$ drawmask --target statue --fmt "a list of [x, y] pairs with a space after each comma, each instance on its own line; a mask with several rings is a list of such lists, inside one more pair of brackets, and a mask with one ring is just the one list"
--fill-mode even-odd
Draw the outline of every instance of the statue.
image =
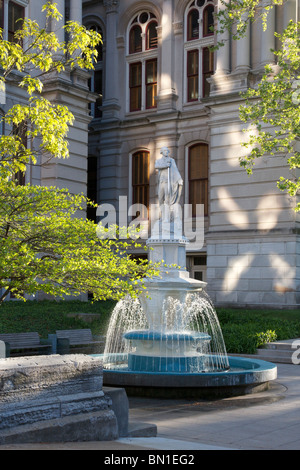
[[177, 167], [176, 163], [174, 159], [170, 157], [170, 151], [167, 147], [163, 147], [160, 152], [163, 156], [155, 162], [155, 167], [159, 172], [158, 194], [159, 202], [160, 207], [163, 208], [164, 203], [169, 206], [179, 203], [183, 185], [183, 181]]
[[160, 153], [162, 157], [156, 161], [155, 166], [159, 173], [158, 178], [158, 197], [161, 216], [160, 218], [161, 226], [156, 224], [154, 225], [153, 236], [157, 236], [181, 238], [182, 234], [182, 228], [181, 211], [179, 205], [179, 201], [181, 196], [183, 185], [183, 181], [177, 167], [175, 160], [170, 157], [170, 150], [166, 147], [162, 147]]

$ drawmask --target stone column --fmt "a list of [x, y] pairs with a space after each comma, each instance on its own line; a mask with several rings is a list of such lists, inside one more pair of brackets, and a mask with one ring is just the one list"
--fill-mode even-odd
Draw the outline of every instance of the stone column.
[[65, 24], [65, 0], [56, 0], [58, 12], [62, 15], [62, 18], [59, 22], [54, 19], [51, 20], [51, 31], [56, 33], [56, 37], [57, 36], [59, 41], [62, 42], [65, 40], [65, 32], [63, 28]]
[[82, 23], [82, 0], [71, 0], [70, 5], [70, 19], [71, 21], [75, 21], [79, 23]]
[[235, 70], [240, 72], [242, 71], [247, 72], [250, 68], [250, 24], [248, 19], [248, 21], [247, 29], [245, 35], [245, 36], [238, 40], [236, 46], [236, 65]]
[[105, 79], [105, 94], [103, 102], [103, 115], [102, 120], [105, 121], [117, 120], [119, 116], [119, 109], [120, 111], [119, 101], [116, 95], [119, 88], [118, 85], [119, 74], [118, 65], [117, 29], [118, 10], [119, 4], [119, 0], [104, 0], [103, 4], [106, 10], [106, 29], [107, 33], [106, 42], [106, 56], [109, 60], [109, 70], [106, 70]]
[[[224, 45], [216, 52], [216, 58], [215, 73], [220, 74], [226, 74], [230, 73], [230, 34], [227, 29], [222, 33], [217, 34], [217, 42], [223, 42]], [[218, 11], [225, 8], [223, 4], [219, 0], [218, 5]]]
[[[274, 64], [274, 55], [271, 51], [271, 49], [275, 49], [275, 38], [274, 34], [275, 30], [275, 7], [268, 11], [267, 22], [267, 27], [265, 31], [262, 30], [261, 43], [261, 66], [263, 67], [268, 64]], [[263, 4], [268, 4], [268, 0], [263, 0]]]
[[283, 27], [286, 28], [290, 20], [292, 19], [296, 21], [297, 21], [297, 7], [298, 1], [296, 0], [290, 0], [286, 2], [285, 2], [283, 6]]
[[175, 102], [177, 98], [173, 85], [174, 75], [174, 52], [173, 29], [173, 0], [163, 0], [163, 11], [161, 27], [161, 72], [160, 89], [158, 99], [158, 109], [175, 109]]
[[6, 40], [8, 39], [8, 6], [9, 0], [4, 0], [4, 4], [3, 6], [4, 10], [3, 19], [3, 39]]

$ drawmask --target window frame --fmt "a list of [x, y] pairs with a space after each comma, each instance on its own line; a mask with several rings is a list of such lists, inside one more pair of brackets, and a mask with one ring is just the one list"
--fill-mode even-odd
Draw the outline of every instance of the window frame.
[[[157, 78], [158, 80], [157, 73], [157, 66], [158, 68], [157, 58], [151, 58], [153, 59], [146, 60], [145, 63], [145, 105], [146, 109], [153, 109], [157, 107], [157, 105], [155, 104], [149, 105], [148, 100], [148, 89], [151, 88], [156, 90], [156, 92], [154, 96], [153, 97], [152, 103], [156, 102], [155, 101], [155, 96], [157, 96]], [[156, 65], [156, 72], [155, 76], [156, 80], [151, 82], [147, 82], [147, 68], [150, 63], [155, 63]]]
[[[153, 97], [152, 103], [149, 105], [148, 94], [149, 87], [155, 88], [157, 97], [159, 84], [158, 80], [159, 74], [159, 62], [158, 57], [159, 53], [158, 36], [157, 37], [157, 45], [150, 47], [148, 35], [152, 24], [156, 24], [156, 29], [158, 26], [158, 20], [156, 15], [150, 11], [142, 10], [136, 14], [129, 23], [127, 28], [126, 61], [127, 72], [126, 75], [126, 112], [130, 114], [138, 112], [154, 111], [157, 107], [156, 101]], [[140, 102], [140, 107], [132, 107], [132, 91], [134, 87], [132, 85], [132, 70], [133, 64], [141, 63], [141, 79]], [[142, 33], [142, 50], [137, 52], [133, 52], [130, 43], [130, 35], [133, 27], [140, 26]], [[147, 83], [147, 67], [149, 63], [156, 61], [156, 82]], [[147, 12], [148, 18], [144, 23], [140, 23], [140, 16]]]
[[[148, 219], [148, 215], [150, 203], [150, 151], [143, 149], [139, 149], [141, 150], [137, 150], [131, 154], [131, 205], [140, 204], [144, 205], [147, 209], [147, 216], [144, 214], [140, 214], [140, 218], [142, 216], [143, 219]], [[142, 155], [143, 161], [145, 157], [147, 159], [146, 166], [147, 175], [146, 176], [146, 181], [136, 181], [135, 175], [136, 167], [135, 162], [135, 158], [137, 158]], [[136, 196], [136, 189], [142, 190], [143, 196], [141, 201]], [[145, 164], [142, 162], [142, 166]], [[146, 201], [144, 200], [146, 195]]]
[[[142, 63], [143, 62], [139, 61], [137, 62], [133, 62], [129, 64], [129, 106], [130, 112], [140, 111], [142, 107], [142, 85], [143, 81], [142, 76]], [[132, 85], [132, 67], [139, 65], [140, 67], [140, 81], [138, 85]], [[132, 94], [133, 90], [138, 90], [138, 95], [139, 106], [135, 108], [132, 108]]]
[[[198, 6], [195, 0], [190, 2], [185, 12], [184, 52], [185, 71], [184, 82], [184, 90], [183, 97], [184, 105], [192, 105], [201, 102], [202, 98], [208, 98], [209, 94], [205, 91], [209, 89], [205, 83], [206, 78], [214, 73], [214, 68], [208, 71], [204, 71], [204, 55], [206, 49], [214, 45], [214, 31], [209, 34], [204, 34], [203, 16], [211, 7], [215, 10], [213, 2], [210, 0], [204, 0], [202, 6]], [[191, 99], [190, 80], [191, 76], [189, 73], [189, 54], [197, 50], [198, 50], [198, 97]], [[197, 38], [192, 38], [190, 29], [189, 20], [190, 14], [195, 10], [199, 10], [199, 34]], [[214, 54], [212, 51], [213, 57], [213, 63], [214, 61]]]
[[[97, 46], [98, 52], [98, 56], [89, 80], [89, 90], [93, 93], [100, 95], [95, 102], [90, 103], [89, 107], [91, 116], [94, 119], [102, 119], [102, 111], [101, 109], [103, 101], [105, 80], [104, 71], [104, 35], [102, 26], [95, 21], [90, 21], [84, 26], [88, 29], [91, 29], [100, 33], [101, 34], [103, 43], [102, 43]], [[96, 77], [97, 74], [101, 75], [102, 85], [98, 88], [96, 85], [97, 82]]]
[[[204, 204], [204, 215], [206, 218], [209, 214], [209, 147], [208, 143], [204, 142], [197, 142], [187, 147], [187, 189], [186, 196], [188, 204], [192, 204], [192, 217], [195, 218], [196, 216], [196, 204]], [[206, 160], [207, 174], [205, 177], [191, 177], [191, 151], [196, 147], [202, 147], [206, 149], [206, 157], [205, 155]], [[205, 182], [204, 193], [204, 201], [194, 201], [191, 194], [192, 188], [191, 182], [194, 184], [198, 182], [201, 186]]]
[[23, 8], [23, 17], [24, 19], [27, 15], [28, 4], [28, 0], [11, 0], [7, 1], [3, 0], [2, 24], [2, 26], [0, 22], [0, 28], [1, 26], [3, 30], [3, 38], [4, 40], [8, 40], [9, 13], [9, 5], [13, 3], [14, 4], [18, 6]]

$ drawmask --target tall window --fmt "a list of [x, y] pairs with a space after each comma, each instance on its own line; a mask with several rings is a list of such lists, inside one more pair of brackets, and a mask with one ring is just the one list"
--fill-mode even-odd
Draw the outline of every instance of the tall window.
[[0, 0], [0, 26], [3, 30], [4, 24], [4, 0]]
[[135, 53], [143, 51], [142, 50], [142, 30], [140, 26], [139, 25], [135, 25], [131, 28], [130, 32], [129, 47], [129, 53], [131, 54]]
[[[96, 157], [90, 156], [88, 158], [88, 164], [87, 187], [87, 196], [91, 201], [96, 203], [97, 201], [97, 163], [98, 161]], [[88, 206], [87, 209], [87, 219], [91, 220], [95, 222], [96, 222], [96, 208]]]
[[188, 51], [187, 58], [187, 69], [188, 89], [188, 101], [197, 101], [199, 94], [199, 51], [197, 48], [196, 50]]
[[146, 11], [141, 11], [132, 21], [129, 28], [127, 64], [129, 69], [129, 111], [132, 112], [156, 108], [157, 84], [157, 52], [158, 44], [157, 29], [158, 23], [154, 14]]
[[185, 46], [186, 60], [186, 102], [192, 102], [197, 101], [203, 97], [209, 96], [210, 90], [210, 86], [207, 80], [214, 72], [214, 55], [210, 48], [214, 42], [213, 36], [214, 32], [212, 28], [214, 24], [214, 8], [212, 0], [194, 0], [188, 7], [186, 15], [186, 33], [185, 38], [186, 42]]
[[130, 111], [136, 111], [141, 109], [142, 87], [142, 62], [130, 64], [130, 80], [129, 78], [130, 84]]
[[196, 208], [197, 204], [204, 204], [204, 215], [208, 216], [208, 145], [203, 143], [202, 143], [191, 146], [189, 149], [188, 160], [188, 169], [189, 191], [189, 202], [192, 206], [192, 214], [194, 218], [196, 215]]
[[[95, 102], [90, 105], [91, 114], [93, 118], [102, 118], [102, 110], [101, 110], [103, 98], [103, 47], [101, 42], [96, 48], [98, 53], [97, 59], [94, 67], [94, 71], [89, 81], [89, 88], [92, 92], [97, 94], [98, 96]], [[91, 30], [96, 31], [101, 34], [103, 41], [103, 36], [102, 29], [97, 25], [94, 24], [86, 27]]]
[[21, 28], [22, 24], [22, 20], [25, 16], [25, 7], [27, 3], [25, 0], [18, 0], [10, 1], [0, 0], [0, 26], [3, 30], [3, 39], [11, 42], [15, 41], [14, 35], [17, 30]]
[[152, 59], [146, 62], [146, 107], [147, 109], [156, 107], [156, 102], [155, 98], [157, 95], [157, 59]]
[[[140, 151], [132, 154], [132, 200], [133, 204], [141, 204], [147, 208], [149, 207], [149, 170], [150, 156], [149, 152], [144, 151]], [[143, 218], [147, 220], [147, 214], [145, 209], [145, 213], [139, 215]]]
[[8, 39], [11, 43], [15, 41], [14, 36], [14, 34], [17, 30], [21, 28], [22, 24], [21, 18], [22, 19], [24, 19], [25, 9], [23, 6], [11, 1], [10, 1], [8, 5]]

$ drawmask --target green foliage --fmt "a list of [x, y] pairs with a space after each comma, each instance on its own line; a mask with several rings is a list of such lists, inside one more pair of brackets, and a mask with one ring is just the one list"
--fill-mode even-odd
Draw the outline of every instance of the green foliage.
[[[0, 138], [0, 280], [0, 305], [10, 292], [18, 299], [25, 299], [24, 294], [34, 294], [40, 291], [53, 296], [62, 297], [88, 292], [92, 293], [95, 300], [108, 299], [118, 299], [128, 293], [134, 296], [143, 285], [143, 279], [146, 274], [151, 276], [157, 272], [147, 261], [138, 262], [130, 257], [129, 250], [137, 245], [129, 238], [121, 241], [97, 236], [96, 224], [83, 218], [87, 206], [91, 204], [84, 195], [74, 195], [65, 189], [27, 185], [19, 187], [14, 175], [20, 171], [25, 172], [29, 164], [36, 164], [38, 156], [45, 160], [52, 158], [65, 158], [69, 157], [67, 133], [75, 118], [65, 106], [52, 103], [42, 96], [44, 81], [50, 76], [75, 67], [91, 69], [97, 56], [96, 46], [101, 39], [99, 34], [71, 21], [65, 26], [68, 40], [60, 44], [55, 34], [49, 31], [48, 24], [42, 29], [35, 21], [25, 18], [15, 35], [13, 43], [0, 38], [0, 56], [1, 84], [8, 80], [12, 71], [20, 72], [13, 75], [16, 85], [27, 90], [28, 104], [15, 104], [3, 118], [11, 133]], [[61, 16], [50, 0], [43, 8], [46, 13], [47, 22], [52, 19], [59, 21]], [[24, 144], [24, 136], [29, 142], [28, 149]]]
[[69, 22], [64, 26], [69, 40], [60, 43], [54, 32], [49, 32], [49, 21], [53, 19], [59, 20], [61, 16], [55, 5], [48, 1], [43, 8], [46, 13], [47, 23], [42, 29], [36, 21], [25, 18], [19, 28], [15, 33], [13, 42], [3, 40], [0, 28], [0, 80], [2, 88], [12, 72], [16, 70], [20, 72], [16, 77], [14, 73], [14, 82], [20, 87], [27, 91], [29, 100], [28, 105], [17, 104], [11, 108], [4, 118], [6, 124], [16, 128], [26, 124], [26, 130], [25, 135], [30, 142], [29, 151], [24, 147], [19, 137], [13, 134], [9, 136], [2, 136], [0, 142], [0, 178], [10, 178], [15, 172], [25, 171], [27, 163], [35, 163], [37, 155], [45, 154], [47, 158], [57, 157], [66, 159], [69, 155], [68, 144], [66, 139], [69, 127], [74, 122], [74, 117], [65, 106], [53, 103], [41, 96], [44, 83], [51, 74], [78, 68], [92, 69], [98, 54], [96, 47], [102, 40], [98, 32], [89, 30], [75, 22]]
[[299, 337], [300, 333], [300, 311], [246, 311], [223, 309], [218, 309], [217, 312], [222, 330], [225, 343], [228, 353], [247, 354], [255, 354], [257, 348], [262, 346], [268, 342], [272, 341], [288, 339]]
[[85, 209], [86, 197], [78, 195], [72, 195], [67, 191], [49, 187], [27, 186], [18, 186], [12, 180], [0, 185], [0, 288], [5, 289], [0, 302], [11, 292], [18, 298], [24, 298], [24, 292], [31, 294], [41, 291], [54, 296], [78, 295], [82, 292], [92, 292], [96, 301], [107, 298], [118, 299], [127, 293], [134, 295], [145, 274], [151, 270], [147, 261], [136, 262], [126, 251], [135, 243], [130, 240], [121, 242], [115, 239], [98, 239], [96, 231], [96, 226], [93, 222], [75, 216], [77, 212]]
[[[276, 65], [266, 65], [261, 81], [254, 88], [250, 88], [243, 96], [245, 104], [240, 107], [240, 119], [250, 126], [244, 131], [249, 134], [247, 143], [241, 144], [249, 150], [240, 160], [240, 164], [251, 176], [256, 159], [265, 156], [271, 157], [275, 156], [285, 159], [288, 172], [288, 176], [281, 176], [277, 182], [278, 188], [293, 197], [299, 195], [300, 185], [300, 178], [297, 172], [300, 167], [300, 153], [299, 149], [300, 121], [299, 101], [300, 95], [300, 34], [300, 23], [292, 19], [282, 34], [275, 32], [275, 36], [279, 45], [278, 50], [273, 50], [276, 60]], [[227, 30], [233, 31], [233, 39], [239, 39], [245, 35], [250, 22], [261, 20], [264, 29], [267, 29], [267, 15], [274, 6], [283, 4], [283, 0], [272, 0], [265, 4], [257, 0], [233, 0], [229, 2], [221, 0], [222, 7], [218, 14], [218, 28], [221, 33]], [[295, 200], [295, 210], [300, 211], [300, 203]], [[220, 42], [218, 48], [225, 44]]]

